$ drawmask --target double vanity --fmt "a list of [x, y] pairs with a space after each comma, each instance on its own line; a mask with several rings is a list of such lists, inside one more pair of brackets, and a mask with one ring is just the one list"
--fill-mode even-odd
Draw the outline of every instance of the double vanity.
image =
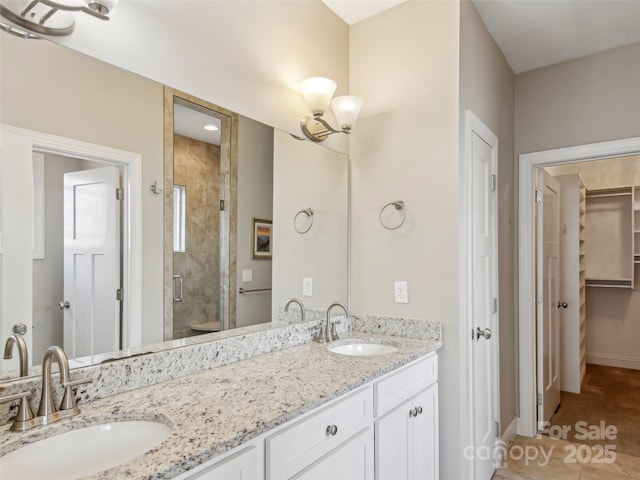
[[[21, 433], [9, 431], [9, 423], [1, 428], [0, 443], [2, 478], [43, 478], [43, 468], [47, 478], [69, 478], [117, 479], [121, 478], [186, 479], [248, 478], [252, 479], [323, 478], [371, 479], [404, 478], [438, 479], [437, 349], [442, 345], [439, 325], [433, 322], [356, 316], [343, 322], [340, 339], [329, 343], [312, 343], [310, 333], [319, 322], [281, 326], [270, 346], [263, 333], [256, 355], [183, 376], [176, 371], [165, 372], [174, 379], [166, 380], [162, 371], [169, 363], [159, 361], [164, 352], [89, 368], [71, 375], [95, 375], [94, 381], [77, 393], [80, 415]], [[225, 357], [224, 339], [185, 347], [179, 363], [200, 363], [194, 355], [212, 354], [217, 358]], [[103, 374], [120, 362], [130, 377], [120, 381], [122, 393], [100, 393]], [[86, 450], [103, 452], [92, 462], [76, 449], [84, 446]], [[138, 377], [162, 379], [158, 383], [140, 387]], [[51, 451], [52, 466], [46, 465], [46, 457], [28, 450]], [[133, 445], [142, 445], [142, 451], [135, 451], [125, 442], [135, 434]], [[14, 475], [14, 459], [24, 462]], [[134, 365], [146, 359], [144, 371]], [[2, 384], [0, 396], [11, 392]], [[54, 467], [61, 469], [61, 477], [55, 477]], [[46, 441], [50, 446], [30, 444]]]

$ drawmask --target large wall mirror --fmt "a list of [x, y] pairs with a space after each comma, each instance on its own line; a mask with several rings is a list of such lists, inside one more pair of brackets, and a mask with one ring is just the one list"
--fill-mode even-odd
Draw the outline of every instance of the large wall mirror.
[[[79, 367], [114, 357], [183, 345], [185, 336], [205, 341], [258, 325], [271, 326], [283, 319], [283, 306], [290, 297], [299, 297], [310, 310], [323, 311], [332, 300], [347, 301], [348, 202], [349, 168], [346, 155], [307, 142], [206, 101], [49, 42], [20, 39], [0, 31], [0, 102], [2, 106], [1, 195], [2, 345], [18, 323], [26, 324], [31, 365], [39, 365], [45, 347], [60, 344]], [[15, 359], [0, 361], [2, 379], [13, 378], [18, 367]]]

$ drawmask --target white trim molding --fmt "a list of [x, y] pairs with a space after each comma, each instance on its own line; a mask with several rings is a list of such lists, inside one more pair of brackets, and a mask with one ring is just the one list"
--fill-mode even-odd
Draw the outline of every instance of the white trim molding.
[[[123, 289], [125, 293], [123, 300], [123, 321], [124, 325], [123, 348], [139, 347], [142, 342], [142, 230], [141, 226], [142, 180], [142, 158], [140, 154], [72, 139], [0, 124], [0, 144], [6, 150], [10, 143], [20, 143], [22, 149], [29, 152], [29, 157], [23, 160], [32, 166], [32, 152], [46, 152], [60, 154], [84, 160], [94, 161], [123, 167], [123, 185], [125, 192], [123, 208], [126, 220], [123, 224]], [[34, 187], [30, 186], [28, 190], [30, 195]], [[32, 291], [30, 285], [25, 285], [28, 291]], [[26, 308], [31, 309], [31, 301]], [[29, 209], [32, 201], [28, 201]]]
[[518, 243], [519, 288], [518, 292], [519, 316], [519, 390], [520, 396], [518, 434], [533, 437], [536, 433], [536, 398], [535, 305], [535, 244], [534, 240], [535, 224], [535, 170], [540, 167], [631, 155], [640, 153], [640, 137], [624, 139], [524, 154], [519, 156], [519, 183], [518, 206], [519, 210]]

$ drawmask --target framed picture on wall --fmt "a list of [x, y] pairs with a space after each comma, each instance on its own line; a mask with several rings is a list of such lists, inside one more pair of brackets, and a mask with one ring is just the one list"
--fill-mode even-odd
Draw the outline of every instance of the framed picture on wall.
[[272, 259], [272, 220], [254, 219], [253, 220], [253, 226], [252, 259]]

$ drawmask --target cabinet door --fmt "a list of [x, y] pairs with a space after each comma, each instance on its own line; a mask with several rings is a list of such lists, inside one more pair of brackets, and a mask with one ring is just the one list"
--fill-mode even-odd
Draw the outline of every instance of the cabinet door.
[[213, 462], [213, 465], [200, 469], [197, 473], [181, 477], [187, 480], [254, 480], [263, 478], [263, 471], [258, 469], [258, 453], [256, 448], [252, 446], [245, 449], [219, 462]]
[[409, 480], [409, 475], [409, 422], [414, 419], [410, 416], [411, 404], [408, 400], [375, 422], [375, 450], [376, 480]]
[[374, 480], [373, 462], [374, 450], [373, 432], [371, 428], [367, 428], [342, 445], [326, 455], [297, 475], [291, 478], [298, 480]]
[[408, 458], [409, 480], [435, 480], [439, 479], [438, 459], [439, 455], [438, 446], [438, 396], [437, 383], [419, 394], [411, 400], [411, 409], [417, 409], [418, 414], [408, 422], [408, 435], [409, 439]]

